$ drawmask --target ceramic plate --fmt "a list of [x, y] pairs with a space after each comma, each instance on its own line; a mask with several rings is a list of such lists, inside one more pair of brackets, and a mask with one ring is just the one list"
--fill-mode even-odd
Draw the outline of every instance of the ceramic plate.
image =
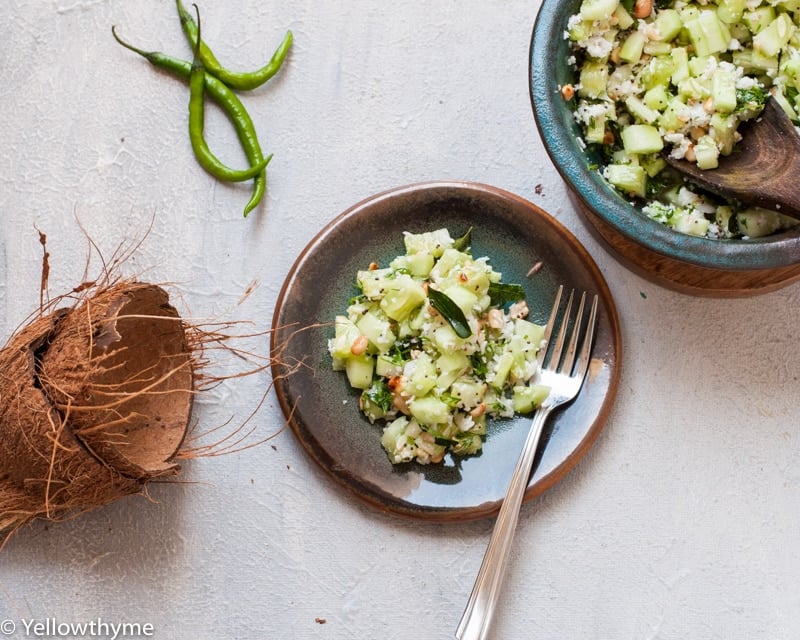
[[[603, 428], [615, 397], [620, 374], [620, 331], [616, 309], [606, 283], [592, 258], [572, 234], [546, 212], [522, 198], [496, 188], [472, 183], [437, 182], [413, 185], [378, 194], [348, 209], [324, 228], [301, 253], [282, 287], [274, 313], [271, 352], [286, 364], [303, 363], [288, 376], [282, 364], [273, 366], [277, 396], [293, 432], [310, 457], [341, 485], [377, 508], [403, 516], [438, 522], [459, 521], [496, 515], [531, 421], [524, 417], [490, 422], [482, 453], [464, 458], [447, 456], [441, 465], [391, 464], [380, 443], [381, 427], [369, 423], [358, 410], [358, 393], [350, 389], [343, 372], [333, 372], [327, 348], [335, 315], [343, 312], [354, 294], [355, 272], [375, 262], [383, 266], [404, 251], [403, 231], [422, 232], [444, 227], [456, 238], [473, 226], [472, 253], [475, 257], [488, 256], [494, 268], [502, 272], [504, 281], [521, 283], [525, 287], [532, 320], [544, 324], [559, 284], [600, 295], [599, 322], [589, 376], [577, 401], [551, 415], [525, 499], [540, 494], [563, 477], [589, 449]], [[528, 277], [532, 266], [541, 261], [541, 269]]]

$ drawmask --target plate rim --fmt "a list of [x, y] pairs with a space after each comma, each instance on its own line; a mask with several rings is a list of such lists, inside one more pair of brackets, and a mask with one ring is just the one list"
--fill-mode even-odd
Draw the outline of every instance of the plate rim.
[[[610, 340], [615, 358], [607, 388], [593, 424], [575, 448], [549, 472], [534, 481], [534, 472], [523, 496], [523, 504], [543, 494], [557, 484], [575, 468], [593, 446], [605, 428], [613, 408], [620, 384], [622, 364], [622, 341], [619, 314], [608, 284], [594, 259], [577, 237], [559, 220], [542, 208], [529, 200], [505, 189], [480, 182], [460, 180], [430, 180], [414, 182], [379, 191], [356, 202], [328, 221], [307, 243], [295, 259], [284, 280], [274, 306], [270, 332], [270, 353], [275, 354], [280, 348], [277, 340], [282, 309], [293, 284], [305, 261], [324, 240], [331, 231], [348, 219], [359, 215], [364, 208], [388, 198], [419, 193], [457, 190], [468, 194], [481, 193], [522, 206], [554, 228], [587, 269], [598, 288], [598, 293], [609, 309]], [[331, 464], [327, 464], [301, 435], [286, 390], [282, 364], [271, 356], [271, 369], [274, 389], [285, 420], [303, 450], [325, 474], [361, 502], [384, 513], [419, 522], [448, 523], [472, 521], [496, 516], [504, 498], [466, 507], [434, 507], [419, 505], [395, 505], [391, 509], [378, 497], [355, 489], [345, 478], [346, 473], [336, 472]]]

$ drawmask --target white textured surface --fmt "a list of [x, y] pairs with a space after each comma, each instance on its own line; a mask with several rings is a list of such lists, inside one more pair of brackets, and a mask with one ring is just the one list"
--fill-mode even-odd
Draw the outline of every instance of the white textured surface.
[[[788, 639], [800, 636], [800, 440], [797, 403], [800, 349], [797, 333], [800, 287], [739, 301], [699, 300], [665, 291], [624, 270], [588, 236], [538, 140], [527, 95], [527, 53], [537, 2], [491, 0], [276, 2], [230, 0], [201, 3], [204, 34], [221, 59], [253, 67], [274, 49], [287, 27], [294, 30], [295, 45], [287, 67], [269, 87], [244, 97], [267, 149], [275, 152], [265, 206], [245, 221], [240, 217], [249, 186], [221, 186], [197, 167], [186, 139], [186, 87], [114, 44], [109, 27], [140, 46], [189, 56], [170, 0], [5, 0], [0, 18], [0, 332], [3, 340], [37, 306], [41, 255], [36, 228], [48, 234], [53, 295], [80, 283], [89, 247], [80, 224], [107, 256], [123, 241], [153, 229], [125, 270], [174, 284], [183, 314], [252, 320], [267, 328], [278, 290], [295, 256], [325, 223], [349, 205], [377, 191], [419, 180], [449, 178], [481, 181], [513, 191], [541, 205], [574, 231], [600, 263], [621, 311], [626, 354], [619, 400], [604, 434], [578, 468], [552, 491], [524, 508], [493, 638]], [[226, 638], [256, 640], [451, 638], [487, 543], [491, 521], [445, 526], [415, 524], [380, 515], [343, 494], [307, 460], [288, 431], [267, 445], [241, 453], [187, 464], [184, 484], [154, 487], [155, 503], [130, 498], [63, 525], [31, 525], [0, 552], [0, 619], [149, 622], [162, 640]], [[265, 380], [249, 379], [216, 391], [197, 405], [200, 423], [211, 426], [251, 409]], [[227, 123], [214, 111], [209, 116], [209, 138], [220, 156], [234, 164], [242, 159]], [[256, 419], [261, 436], [279, 428], [282, 418], [272, 395]], [[236, 303], [254, 279], [260, 285], [242, 305]]]

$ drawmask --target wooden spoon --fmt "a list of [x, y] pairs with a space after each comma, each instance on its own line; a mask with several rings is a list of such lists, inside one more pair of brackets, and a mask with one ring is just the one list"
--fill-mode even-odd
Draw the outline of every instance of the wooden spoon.
[[725, 198], [747, 204], [777, 211], [800, 220], [800, 136], [788, 116], [776, 100], [769, 98], [759, 117], [742, 125], [740, 131], [743, 137], [736, 145], [731, 155], [720, 157], [718, 169], [702, 170], [693, 162], [666, 157], [668, 163], [694, 183]]

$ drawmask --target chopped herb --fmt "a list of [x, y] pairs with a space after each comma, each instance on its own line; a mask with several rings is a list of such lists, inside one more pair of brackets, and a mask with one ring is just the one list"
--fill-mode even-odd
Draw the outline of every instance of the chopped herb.
[[454, 240], [453, 244], [453, 248], [457, 250], [462, 252], [466, 252], [470, 247], [473, 228], [474, 227], [470, 227], [465, 234], [458, 238]]
[[500, 307], [508, 303], [516, 302], [525, 299], [525, 290], [521, 285], [508, 283], [489, 283], [488, 292], [492, 305]]
[[385, 379], [376, 379], [369, 388], [364, 391], [363, 395], [371, 402], [378, 407], [385, 413], [389, 412], [392, 408], [393, 404], [393, 397]]

